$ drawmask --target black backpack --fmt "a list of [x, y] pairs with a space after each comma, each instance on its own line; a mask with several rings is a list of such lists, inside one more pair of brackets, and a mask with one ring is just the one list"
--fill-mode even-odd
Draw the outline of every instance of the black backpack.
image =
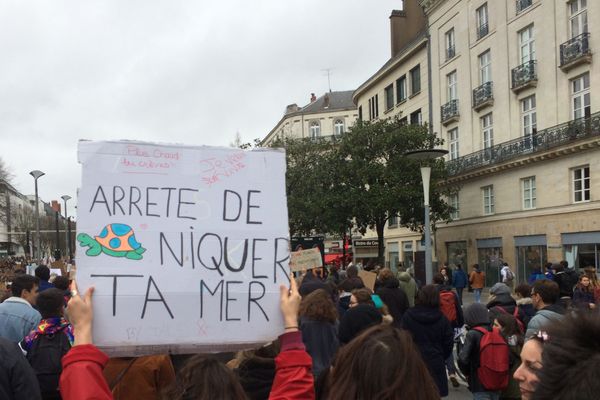
[[61, 399], [59, 391], [59, 380], [62, 369], [61, 359], [69, 350], [71, 346], [67, 335], [64, 333], [63, 328], [52, 334], [39, 334], [33, 342], [28, 352], [26, 357], [36, 374], [40, 386], [40, 390], [44, 399]]

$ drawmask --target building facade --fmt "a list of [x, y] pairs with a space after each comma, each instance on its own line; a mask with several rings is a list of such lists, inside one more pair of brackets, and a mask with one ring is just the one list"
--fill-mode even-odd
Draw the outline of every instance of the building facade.
[[498, 282], [499, 264], [504, 260], [516, 269], [518, 281], [524, 281], [536, 269], [547, 263], [564, 259], [579, 268], [600, 263], [600, 80], [600, 27], [593, 22], [600, 19], [600, 3], [583, 0], [519, 0], [506, 2], [479, 0], [420, 0], [428, 21], [430, 44], [433, 129], [445, 139], [450, 177], [448, 183], [461, 189], [449, 201], [456, 209], [451, 224], [437, 224], [436, 248], [439, 259], [470, 266], [476, 262], [487, 271], [489, 285]]

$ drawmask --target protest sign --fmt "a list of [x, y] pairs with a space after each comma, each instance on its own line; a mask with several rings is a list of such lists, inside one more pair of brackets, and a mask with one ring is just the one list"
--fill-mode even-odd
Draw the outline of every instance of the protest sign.
[[54, 274], [58, 276], [62, 276], [62, 269], [58, 268], [51, 268], [50, 270], [50, 274]]
[[371, 271], [359, 270], [358, 275], [362, 280], [365, 286], [366, 287], [372, 290], [374, 290], [377, 274]]
[[302, 250], [291, 252], [290, 265], [290, 270], [293, 272], [323, 267], [321, 251], [317, 248], [310, 248], [312, 249]]
[[77, 249], [77, 278], [81, 293], [94, 284], [94, 342], [112, 355], [234, 350], [274, 339], [281, 331], [281, 317], [279, 309], [279, 286], [289, 284], [289, 240], [285, 191], [285, 153], [275, 149], [242, 150], [234, 148], [195, 147], [135, 142], [100, 142], [80, 141], [78, 154], [82, 169], [82, 184], [78, 198]]

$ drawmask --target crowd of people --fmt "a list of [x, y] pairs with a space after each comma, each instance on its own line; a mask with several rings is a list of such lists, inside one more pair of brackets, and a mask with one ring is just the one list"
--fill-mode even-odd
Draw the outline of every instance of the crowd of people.
[[[595, 270], [588, 267], [580, 275], [563, 263], [551, 265], [527, 283], [516, 284], [514, 273], [508, 265], [503, 266], [499, 282], [491, 287], [487, 301], [481, 302], [486, 273], [474, 264], [469, 274], [460, 266], [444, 265], [429, 284], [421, 284], [406, 270], [378, 269], [374, 288], [366, 287], [355, 266], [318, 273], [312, 270], [290, 279], [290, 286], [281, 286], [280, 305], [283, 321], [278, 338], [262, 347], [239, 352], [228, 363], [206, 354], [189, 356], [180, 367], [166, 354], [132, 357], [109, 358], [94, 346], [92, 334], [93, 316], [92, 302], [93, 288], [79, 294], [76, 283], [60, 276], [51, 278], [49, 267], [37, 266], [34, 277], [21, 271], [13, 271], [9, 296], [0, 305], [0, 398], [9, 400], [66, 399], [182, 399], [439, 399], [449, 395], [450, 386], [459, 387], [463, 376], [474, 399], [595, 399], [600, 390], [600, 316], [595, 306], [600, 290]], [[464, 288], [474, 290], [475, 303], [463, 305]]]

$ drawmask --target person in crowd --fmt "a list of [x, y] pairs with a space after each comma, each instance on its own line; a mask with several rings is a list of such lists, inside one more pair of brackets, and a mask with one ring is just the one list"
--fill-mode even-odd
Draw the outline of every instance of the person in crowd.
[[53, 284], [49, 282], [50, 276], [50, 270], [47, 266], [43, 265], [41, 265], [36, 268], [34, 273], [37, 278], [39, 278], [39, 292], [41, 292], [45, 290], [50, 288], [54, 288]]
[[577, 312], [567, 316], [560, 323], [549, 326], [547, 334], [549, 339], [544, 343], [542, 356], [543, 366], [538, 373], [539, 382], [531, 399], [576, 400], [593, 400], [598, 399], [600, 390], [600, 319], [597, 312], [591, 313]]
[[485, 285], [485, 272], [480, 270], [479, 264], [473, 264], [473, 269], [469, 276], [469, 283], [474, 292], [476, 302], [479, 303], [481, 302], [481, 296], [482, 290]]
[[449, 358], [454, 344], [454, 334], [449, 321], [440, 310], [440, 297], [438, 289], [435, 285], [426, 285], [417, 293], [416, 305], [405, 313], [402, 319], [402, 328], [409, 332], [418, 348], [429, 371], [438, 388], [439, 396], [448, 396], [448, 383], [445, 360]]
[[40, 313], [33, 308], [37, 300], [39, 278], [28, 275], [19, 275], [13, 281], [11, 287], [12, 296], [0, 304], [0, 337], [10, 340], [16, 343], [20, 342], [23, 338], [37, 326], [41, 319]]
[[275, 375], [275, 359], [280, 349], [279, 342], [276, 340], [268, 344], [255, 349], [238, 352], [235, 359], [226, 364], [231, 367], [237, 375], [244, 390], [247, 396], [251, 400], [268, 400]]
[[550, 280], [554, 280], [554, 272], [552, 269], [553, 264], [549, 262], [547, 262], [544, 267], [544, 272], [545, 270], [544, 276], [545, 274], [546, 279]]
[[490, 297], [489, 301], [486, 305], [490, 314], [490, 320], [493, 321], [499, 314], [506, 314], [513, 315], [516, 319], [521, 332], [524, 333], [528, 320], [524, 312], [519, 309], [515, 300], [511, 295], [511, 288], [504, 283], [496, 283], [490, 290]]
[[364, 304], [352, 303], [351, 299], [351, 307], [343, 316], [340, 321], [338, 333], [340, 344], [347, 344], [359, 334], [366, 329], [374, 325], [382, 323], [382, 314], [371, 304]]
[[342, 285], [344, 282], [348, 282], [347, 285], [352, 288], [351, 290], [355, 289], [364, 288], [364, 284], [362, 280], [358, 275], [358, 267], [354, 266], [349, 266], [346, 270], [346, 278], [342, 281]]
[[546, 279], [546, 275], [542, 272], [541, 268], [534, 268], [531, 273], [528, 279], [528, 284], [531, 285], [537, 280]]
[[0, 337], [0, 399], [13, 400], [40, 400], [42, 399], [37, 379], [35, 373], [23, 355], [17, 344], [12, 341]]
[[524, 315], [524, 322], [527, 324], [531, 318], [535, 315], [536, 310], [533, 306], [532, 300], [530, 296], [531, 294], [531, 286], [525, 283], [522, 283], [515, 288], [515, 296], [517, 305], [520, 310]]
[[563, 260], [558, 264], [553, 264], [552, 268], [554, 272], [554, 281], [558, 284], [560, 292], [560, 297], [563, 307], [567, 308], [570, 304], [570, 300], [572, 299], [574, 287], [578, 283], [579, 279], [577, 274], [573, 269], [568, 267], [568, 262]]
[[458, 355], [458, 363], [459, 367], [466, 377], [469, 389], [473, 395], [474, 400], [484, 399], [489, 400], [498, 400], [500, 396], [500, 392], [487, 390], [479, 379], [478, 370], [481, 364], [480, 355], [480, 342], [484, 334], [476, 329], [481, 328], [491, 332], [489, 314], [487, 308], [482, 304], [478, 303], [474, 303], [465, 308], [464, 313], [465, 323], [469, 329], [466, 335], [464, 344]]
[[584, 273], [590, 280], [590, 285], [593, 291], [594, 295], [594, 299], [596, 304], [600, 301], [600, 282], [597, 275], [596, 269], [592, 266], [589, 266], [584, 268]]
[[305, 346], [313, 361], [313, 372], [316, 377], [325, 369], [330, 367], [333, 357], [337, 351], [339, 344], [337, 328], [338, 328], [337, 311], [328, 293], [322, 289], [318, 289], [302, 299], [299, 311], [300, 328]]
[[305, 296], [316, 290], [321, 289], [327, 291], [331, 296], [330, 286], [320, 278], [320, 277], [313, 269], [309, 269], [306, 273], [299, 287], [299, 291], [301, 296]]
[[459, 302], [462, 307], [463, 304], [463, 291], [468, 284], [468, 278], [466, 272], [462, 268], [461, 264], [456, 264], [456, 268], [452, 274], [452, 284], [455, 289], [458, 296]]
[[502, 334], [506, 339], [510, 352], [509, 358], [510, 362], [509, 379], [509, 383], [506, 389], [501, 392], [500, 400], [517, 400], [521, 398], [520, 393], [519, 382], [512, 376], [520, 365], [520, 353], [524, 342], [523, 333], [517, 322], [517, 320], [513, 315], [507, 314], [500, 314], [495, 316], [493, 323], [495, 327], [499, 328]]
[[38, 326], [27, 335], [20, 343], [20, 347], [37, 375], [41, 393], [44, 400], [60, 400], [61, 396], [58, 390], [59, 379], [62, 368], [60, 359], [70, 350], [74, 340], [73, 327], [64, 319], [64, 294], [62, 290], [55, 288], [49, 288], [38, 295], [36, 303], [42, 318]]
[[[537, 331], [531, 335], [523, 345], [520, 356], [521, 363], [513, 375], [514, 379], [518, 382], [522, 400], [529, 400], [533, 399], [540, 380], [540, 371], [542, 370], [543, 362], [542, 356], [548, 337], [546, 331]], [[543, 399], [554, 399], [554, 396], [550, 396]], [[561, 380], [562, 384], [566, 381]], [[564, 385], [568, 387], [571, 385]]]
[[400, 328], [402, 316], [409, 307], [409, 300], [407, 295], [400, 287], [399, 280], [395, 277], [389, 268], [385, 268], [380, 271], [378, 278], [380, 284], [376, 292], [383, 302], [384, 303], [393, 319], [393, 325]]
[[443, 284], [447, 286], [452, 286], [453, 281], [452, 280], [453, 276], [451, 268], [449, 267], [447, 263], [444, 263], [444, 265], [440, 270], [441, 275], [443, 276], [444, 282]]
[[578, 283], [575, 287], [573, 294], [573, 301], [572, 303], [574, 306], [583, 310], [590, 310], [596, 308], [593, 289], [591, 285], [590, 279], [586, 274], [581, 275]]
[[527, 326], [526, 338], [528, 338], [537, 332], [545, 328], [549, 323], [563, 319], [564, 309], [558, 302], [560, 293], [559, 285], [555, 282], [547, 280], [539, 280], [534, 283], [531, 292], [532, 303], [537, 313], [532, 317]]
[[502, 282], [510, 288], [514, 287], [514, 280], [515, 276], [513, 271], [512, 270], [509, 266], [507, 262], [503, 262], [502, 266], [501, 271], [500, 270]]
[[69, 291], [70, 280], [66, 277], [62, 276], [58, 276], [54, 279], [53, 283], [56, 288], [62, 290], [64, 294], [65, 306], [65, 308], [70, 298], [70, 289]]
[[338, 296], [337, 307], [340, 321], [346, 311], [350, 308], [350, 302], [352, 294], [352, 290], [354, 290], [354, 285], [352, 281], [348, 280], [344, 280], [338, 287]]
[[415, 303], [415, 300], [417, 292], [417, 284], [414, 278], [410, 274], [410, 273], [405, 270], [399, 270], [398, 276], [399, 282], [399, 287], [406, 293], [409, 303], [409, 307], [414, 307]]

